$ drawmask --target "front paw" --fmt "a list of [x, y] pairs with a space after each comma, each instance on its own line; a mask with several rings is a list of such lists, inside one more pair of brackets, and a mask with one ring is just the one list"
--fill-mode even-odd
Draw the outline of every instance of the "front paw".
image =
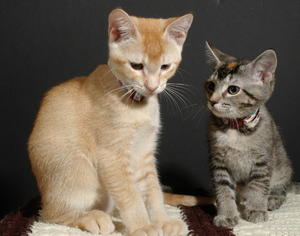
[[229, 216], [221, 215], [217, 215], [214, 219], [214, 225], [221, 227], [223, 227], [232, 228], [238, 224], [239, 220], [239, 216], [235, 215], [237, 216]]
[[163, 233], [164, 236], [179, 236], [186, 235], [188, 232], [186, 224], [182, 221], [181, 220], [169, 219], [170, 220], [163, 221], [159, 223], [157, 223], [158, 227], [159, 227], [162, 229]]
[[267, 211], [259, 210], [255, 210], [245, 209], [244, 212], [244, 216], [245, 220], [249, 221], [250, 222], [255, 223], [264, 222], [268, 220], [268, 215]]
[[278, 209], [284, 202], [286, 197], [284, 196], [270, 195], [268, 199], [268, 210], [272, 211]]
[[162, 230], [161, 228], [156, 226], [157, 225], [147, 225], [143, 227], [136, 230], [129, 235], [132, 236], [161, 236], [162, 234]]

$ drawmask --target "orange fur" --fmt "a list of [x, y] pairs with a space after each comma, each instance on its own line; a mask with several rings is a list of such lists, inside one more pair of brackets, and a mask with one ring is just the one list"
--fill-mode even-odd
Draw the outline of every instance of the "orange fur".
[[199, 197], [188, 195], [184, 195], [168, 193], [164, 193], [164, 199], [165, 203], [166, 203], [173, 206], [178, 206], [180, 205], [189, 206], [204, 205], [213, 204], [215, 203], [215, 199], [211, 197]]
[[[184, 222], [169, 219], [163, 205], [163, 197], [158, 178], [155, 163], [155, 155], [157, 138], [160, 126], [157, 93], [163, 90], [166, 82], [174, 73], [181, 59], [182, 38], [178, 39], [167, 30], [170, 25], [170, 20], [137, 18], [128, 16], [123, 10], [116, 9], [109, 15], [109, 30], [110, 34], [109, 43], [109, 66], [101, 65], [87, 77], [74, 78], [51, 89], [44, 98], [37, 116], [34, 127], [29, 139], [28, 149], [33, 171], [35, 175], [42, 199], [41, 220], [76, 227], [94, 233], [109, 234], [115, 230], [110, 215], [116, 205], [118, 209], [129, 234], [136, 236], [143, 235], [158, 235], [161, 231], [166, 235], [184, 235], [185, 227]], [[142, 93], [145, 99], [139, 103], [130, 99], [128, 91], [121, 89], [119, 80], [124, 84], [128, 84]], [[130, 65], [130, 61], [139, 59], [144, 64], [145, 72], [135, 71]], [[173, 66], [167, 71], [160, 71], [161, 64], [165, 63], [166, 58]], [[191, 24], [191, 16], [184, 16], [183, 23], [179, 17], [177, 24]], [[159, 83], [156, 92], [149, 92], [146, 87], [154, 83]]]
[[235, 69], [233, 68], [237, 67], [238, 63], [236, 62], [230, 62], [232, 63], [228, 63], [227, 66], [228, 69]]

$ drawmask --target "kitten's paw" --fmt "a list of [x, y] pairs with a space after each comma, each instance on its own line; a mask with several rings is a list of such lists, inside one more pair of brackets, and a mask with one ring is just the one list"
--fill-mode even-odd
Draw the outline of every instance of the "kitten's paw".
[[146, 226], [145, 226], [141, 228], [136, 230], [132, 233], [131, 232], [130, 236], [163, 236], [163, 233], [161, 228], [154, 225], [148, 225]]
[[247, 221], [255, 223], [267, 221], [268, 219], [268, 215], [267, 211], [257, 210], [255, 210], [245, 209], [244, 213], [244, 217]]
[[76, 227], [80, 228], [82, 230], [90, 232], [94, 234], [109, 234], [115, 231], [115, 227], [112, 221], [111, 216], [99, 210], [94, 210], [88, 212], [77, 220], [77, 221], [73, 223], [73, 226]]
[[286, 197], [285, 196], [275, 195], [270, 195], [268, 199], [268, 210], [272, 211], [277, 209], [282, 205], [285, 200]]
[[182, 221], [181, 220], [169, 219], [171, 220], [164, 221], [160, 223], [158, 223], [158, 226], [162, 228], [163, 234], [165, 236], [179, 236], [186, 235], [188, 232], [186, 224]]
[[239, 220], [239, 216], [227, 217], [229, 216], [221, 215], [217, 215], [214, 219], [214, 225], [219, 226], [230, 228], [232, 228], [238, 224]]

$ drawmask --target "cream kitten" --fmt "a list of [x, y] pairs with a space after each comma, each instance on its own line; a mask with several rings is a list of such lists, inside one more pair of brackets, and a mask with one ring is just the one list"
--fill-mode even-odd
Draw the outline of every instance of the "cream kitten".
[[101, 65], [87, 77], [75, 78], [52, 88], [43, 99], [29, 142], [28, 147], [32, 168], [36, 178], [42, 199], [41, 220], [76, 227], [94, 233], [109, 234], [115, 230], [110, 214], [116, 205], [129, 234], [138, 236], [175, 235], [183, 235], [185, 231], [185, 224], [178, 220], [169, 219], [164, 208], [163, 196], [157, 174], [155, 163], [156, 144], [160, 127], [160, 118], [157, 94], [164, 90], [168, 79], [173, 76], [181, 60], [181, 50], [194, 17], [190, 13], [181, 17], [162, 19], [141, 18], [130, 16], [121, 9], [114, 9], [109, 16], [109, 56], [108, 65]]

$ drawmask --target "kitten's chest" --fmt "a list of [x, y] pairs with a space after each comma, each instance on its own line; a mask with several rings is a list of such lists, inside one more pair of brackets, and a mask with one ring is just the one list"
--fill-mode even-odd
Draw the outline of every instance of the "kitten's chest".
[[132, 117], [128, 124], [130, 127], [131, 131], [129, 151], [130, 153], [132, 165], [136, 163], [138, 164], [141, 162], [140, 159], [143, 159], [143, 156], [150, 152], [155, 151], [157, 138], [160, 127], [160, 121], [159, 106], [157, 102], [154, 102], [148, 106], [147, 109], [139, 111], [138, 113], [134, 113], [130, 116]]
[[236, 150], [243, 151], [247, 151], [252, 148], [252, 144], [251, 137], [244, 135], [238, 132], [237, 130], [233, 129], [229, 129], [225, 132], [221, 131], [217, 131], [214, 135], [216, 142], [217, 146], [222, 148], [223, 147], [228, 147]]
[[226, 158], [225, 162], [228, 170], [229, 170], [231, 177], [237, 182], [247, 182], [249, 179], [250, 174], [252, 170], [253, 164], [253, 160], [250, 156], [245, 153], [241, 152], [235, 152], [230, 154], [226, 157]]
[[252, 152], [253, 148], [252, 143], [249, 137], [240, 134], [235, 130], [229, 130], [226, 132], [220, 132], [216, 135], [216, 139], [217, 143], [216, 148], [219, 148], [221, 150], [226, 150], [225, 152], [224, 161], [233, 179], [238, 182], [246, 182], [248, 179], [253, 166], [254, 160], [255, 159]]

